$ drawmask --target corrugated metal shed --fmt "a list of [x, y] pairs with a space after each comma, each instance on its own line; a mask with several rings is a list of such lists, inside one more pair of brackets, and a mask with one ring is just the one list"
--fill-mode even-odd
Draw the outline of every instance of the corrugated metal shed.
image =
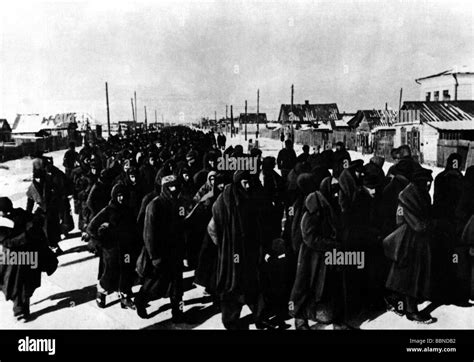
[[438, 102], [421, 102], [405, 102], [401, 110], [415, 110], [420, 112], [420, 118], [421, 122], [426, 123], [440, 130], [474, 130], [474, 101], [460, 101]]

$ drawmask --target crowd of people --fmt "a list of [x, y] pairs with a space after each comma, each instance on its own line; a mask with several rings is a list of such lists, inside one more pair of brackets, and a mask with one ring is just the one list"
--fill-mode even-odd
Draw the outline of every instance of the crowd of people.
[[[417, 308], [421, 302], [468, 304], [473, 297], [474, 213], [474, 166], [468, 167], [463, 176], [461, 155], [453, 154], [447, 160], [446, 169], [434, 179], [434, 197], [431, 201], [432, 171], [419, 164], [406, 145], [392, 151], [393, 164], [385, 175], [383, 157], [375, 156], [367, 163], [352, 159], [342, 142], [334, 148], [311, 153], [307, 144], [297, 156], [291, 139], [287, 139], [277, 157], [263, 156], [261, 150], [253, 148], [246, 153], [241, 145], [225, 147], [225, 136], [179, 126], [127, 137], [114, 137], [88, 144], [77, 153], [73, 143], [65, 154], [62, 173], [46, 156], [38, 155], [33, 161], [33, 179], [28, 189], [26, 210], [14, 209], [9, 198], [0, 198], [0, 216], [14, 220], [14, 228], [0, 227], [0, 243], [13, 250], [42, 250], [43, 266], [33, 273], [25, 266], [0, 266], [0, 286], [8, 300], [13, 300], [15, 317], [29, 319], [29, 297], [39, 285], [40, 271], [54, 272], [61, 249], [59, 244], [74, 228], [72, 212], [77, 214], [82, 239], [99, 258], [97, 278], [97, 305], [106, 309], [109, 294], [118, 293], [121, 307], [135, 311], [142, 318], [147, 318], [149, 302], [161, 298], [170, 297], [173, 323], [187, 323], [183, 300], [183, 271], [194, 270], [194, 284], [204, 288], [204, 292], [222, 314], [222, 321], [226, 329], [243, 329], [249, 326], [240, 316], [243, 305], [250, 307], [257, 329], [289, 328], [287, 321], [294, 317], [296, 329], [310, 329], [309, 321], [345, 329], [355, 328], [352, 321], [363, 312], [390, 310], [415, 322], [432, 323], [436, 320], [427, 312]], [[252, 157], [257, 158], [257, 172], [227, 170], [216, 167], [223, 154], [233, 158]], [[363, 268], [346, 260], [362, 254]], [[328, 258], [328, 254], [342, 255], [340, 263]], [[132, 288], [138, 284], [141, 288], [134, 295]]]

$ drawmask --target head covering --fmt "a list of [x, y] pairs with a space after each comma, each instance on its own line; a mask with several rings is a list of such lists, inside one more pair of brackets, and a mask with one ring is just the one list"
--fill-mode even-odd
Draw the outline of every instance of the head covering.
[[119, 183], [115, 185], [112, 189], [111, 194], [111, 199], [112, 201], [116, 201], [119, 194], [121, 194], [125, 196], [126, 192], [126, 190], [125, 186], [121, 183], [119, 181]]
[[385, 158], [380, 156], [373, 156], [370, 160], [370, 162], [376, 165], [381, 168], [383, 167], [385, 160]]
[[364, 177], [363, 182], [364, 186], [365, 186], [369, 188], [374, 189], [382, 185], [384, 181], [384, 174], [382, 170], [375, 164], [371, 162], [370, 162], [364, 166]]
[[461, 168], [462, 156], [458, 153], [451, 153], [448, 157], [446, 164], [446, 169], [453, 169], [455, 161], [457, 162], [457, 169], [459, 169]]
[[363, 172], [364, 170], [364, 161], [360, 159], [356, 159], [358, 160], [351, 161], [349, 165], [349, 170], [352, 172], [358, 171], [359, 172]]
[[8, 213], [12, 211], [13, 207], [12, 201], [7, 197], [0, 197], [0, 211], [5, 212], [3, 213]]
[[304, 195], [307, 195], [314, 191], [318, 190], [319, 186], [316, 179], [313, 174], [309, 173], [301, 173], [297, 178], [297, 185]]
[[419, 167], [413, 172], [412, 179], [414, 182], [431, 181], [433, 180], [432, 174], [432, 170], [421, 167]]
[[262, 168], [264, 172], [270, 171], [274, 169], [276, 165], [276, 161], [275, 157], [270, 156], [266, 156], [268, 157], [263, 158], [262, 163]]
[[237, 184], [238, 183], [239, 183], [243, 180], [248, 180], [250, 179], [250, 175], [249, 171], [245, 170], [238, 170], [237, 172], [236, 170], [233, 176], [233, 182]]
[[179, 184], [178, 179], [175, 175], [167, 175], [169, 176], [164, 176], [161, 180], [161, 185], [162, 187], [167, 186], [171, 186]]
[[401, 159], [398, 163], [394, 165], [389, 169], [388, 174], [390, 174], [395, 175], [393, 176], [399, 175], [403, 176], [410, 180], [412, 177], [413, 172], [415, 167], [415, 163], [413, 160], [405, 159]]

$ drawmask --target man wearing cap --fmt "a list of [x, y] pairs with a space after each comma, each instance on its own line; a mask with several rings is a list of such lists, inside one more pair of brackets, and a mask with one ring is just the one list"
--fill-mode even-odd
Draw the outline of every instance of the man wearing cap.
[[168, 293], [171, 300], [172, 319], [175, 324], [184, 322], [182, 297], [183, 293], [183, 265], [185, 241], [184, 226], [185, 209], [180, 196], [180, 180], [174, 175], [169, 175], [162, 178], [160, 195], [151, 201], [146, 208], [143, 233], [144, 247], [137, 263], [137, 271], [144, 279], [144, 283], [135, 300], [138, 315], [142, 318], [147, 318], [146, 304], [153, 299], [167, 297]]

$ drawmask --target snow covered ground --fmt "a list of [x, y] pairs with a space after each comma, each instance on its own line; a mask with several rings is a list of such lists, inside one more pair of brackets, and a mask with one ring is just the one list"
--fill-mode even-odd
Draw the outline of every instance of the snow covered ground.
[[[59, 257], [59, 268], [50, 278], [43, 274], [42, 285], [35, 293], [31, 301], [32, 320], [26, 324], [17, 322], [12, 315], [12, 302], [6, 302], [0, 292], [0, 329], [143, 329], [224, 329], [220, 314], [212, 308], [210, 301], [203, 296], [202, 291], [192, 285], [193, 271], [184, 274], [186, 292], [184, 296], [185, 312], [193, 324], [173, 325], [170, 320], [171, 316], [171, 309], [168, 298], [152, 302], [148, 310], [151, 316], [149, 319], [140, 319], [134, 311], [121, 309], [117, 301], [111, 300], [111, 306], [105, 309], [99, 309], [95, 302], [95, 288], [97, 280], [98, 259], [87, 251], [76, 230], [71, 237], [60, 244], [65, 253]], [[369, 314], [363, 314], [353, 323], [364, 329], [474, 329], [474, 308], [463, 308], [455, 306], [441, 306], [433, 310], [432, 315], [438, 319], [437, 323], [428, 326], [416, 324], [389, 312]], [[2, 165], [8, 166], [10, 170], [0, 169], [0, 196], [10, 196], [16, 207], [25, 207], [26, 201], [25, 192], [31, 176], [32, 163], [29, 158], [6, 162]], [[276, 156], [281, 147], [281, 141], [261, 138], [260, 143], [264, 156], [271, 155]], [[65, 150], [53, 152], [47, 155], [53, 157], [55, 165], [61, 168], [62, 160]], [[247, 149], [242, 134], [232, 139], [227, 134], [228, 144], [241, 144]], [[350, 152], [353, 159], [360, 158], [367, 162], [371, 156]], [[327, 326], [315, 326], [315, 329], [332, 329], [332, 325]], [[250, 313], [249, 309], [244, 307], [242, 317]], [[297, 154], [301, 152], [301, 145], [296, 145]], [[440, 172], [440, 168], [434, 168], [434, 176]], [[386, 163], [383, 169], [388, 170], [390, 164]], [[250, 329], [255, 329], [253, 324]]]

